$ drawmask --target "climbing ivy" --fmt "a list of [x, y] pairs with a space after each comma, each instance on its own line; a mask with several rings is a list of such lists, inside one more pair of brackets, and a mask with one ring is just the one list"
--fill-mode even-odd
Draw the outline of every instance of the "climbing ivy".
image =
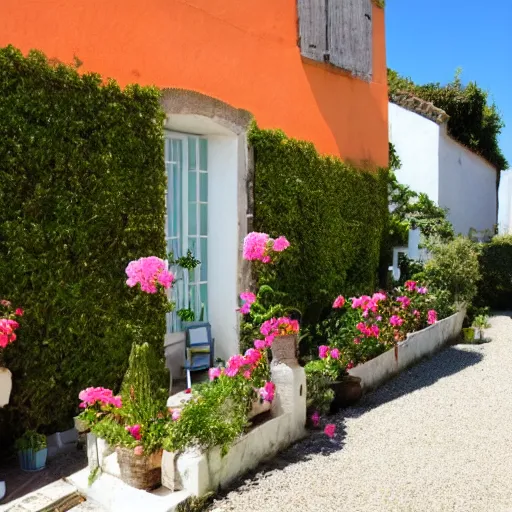
[[462, 144], [485, 158], [499, 170], [507, 169], [509, 165], [499, 146], [498, 137], [505, 125], [497, 106], [489, 101], [489, 95], [474, 82], [463, 85], [460, 76], [460, 69], [455, 75], [454, 80], [444, 85], [437, 83], [430, 83], [423, 85], [417, 85], [409, 78], [404, 78], [392, 69], [388, 69], [388, 81], [390, 98], [399, 91], [407, 91], [422, 99], [432, 102], [435, 106], [445, 111], [450, 117], [448, 124], [448, 130], [451, 136]]

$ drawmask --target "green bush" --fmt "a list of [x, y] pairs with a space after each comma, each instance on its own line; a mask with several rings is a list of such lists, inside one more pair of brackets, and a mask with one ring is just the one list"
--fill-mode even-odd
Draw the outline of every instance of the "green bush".
[[433, 244], [430, 248], [434, 257], [426, 263], [423, 272], [418, 275], [419, 279], [426, 284], [433, 291], [444, 294], [447, 304], [452, 304], [465, 302], [467, 306], [471, 304], [477, 292], [477, 285], [480, 279], [480, 274], [477, 244], [466, 238], [460, 236], [448, 243]]
[[[104, 82], [97, 74], [80, 74], [65, 65], [51, 65], [41, 53], [32, 52], [26, 57], [10, 46], [0, 50], [0, 237], [0, 288], [2, 295], [25, 309], [17, 340], [4, 351], [5, 363], [13, 373], [14, 387], [10, 405], [0, 411], [0, 439], [7, 440], [10, 429], [39, 428], [46, 433], [70, 427], [77, 410], [77, 394], [88, 385], [118, 389], [126, 370], [132, 341], [141, 337], [163, 354], [162, 342], [165, 328], [165, 297], [141, 293], [126, 286], [124, 270], [130, 260], [149, 255], [165, 256], [164, 222], [166, 181], [163, 155], [162, 118], [158, 90], [131, 85], [123, 90], [113, 81]], [[142, 327], [139, 334], [133, 326]]]
[[341, 293], [349, 295], [372, 291], [377, 285], [381, 242], [387, 221], [387, 173], [356, 170], [337, 158], [319, 155], [311, 143], [287, 138], [283, 132], [263, 130], [253, 127], [249, 139], [254, 149], [255, 165], [255, 229], [276, 236], [284, 233], [292, 245], [288, 251], [286, 265], [279, 266], [274, 278], [268, 283], [278, 292], [287, 293], [289, 303], [303, 312], [303, 323], [314, 324], [330, 309], [332, 298]]
[[487, 244], [483, 244], [480, 256], [480, 266], [482, 275], [482, 279], [479, 284], [478, 295], [476, 302], [481, 307], [489, 306], [493, 309], [510, 309], [512, 306], [512, 235], [504, 235], [493, 238], [491, 242]]

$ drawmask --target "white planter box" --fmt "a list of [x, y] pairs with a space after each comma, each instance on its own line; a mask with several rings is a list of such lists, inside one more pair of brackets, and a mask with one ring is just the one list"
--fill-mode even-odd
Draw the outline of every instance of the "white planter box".
[[361, 378], [361, 386], [365, 392], [376, 388], [406, 368], [441, 349], [444, 345], [455, 338], [461, 331], [465, 313], [464, 309], [422, 330], [409, 334], [405, 340], [392, 349], [367, 362], [349, 370], [349, 374]]
[[10, 371], [6, 368], [0, 366], [0, 407], [3, 407], [8, 404], [12, 388], [12, 375]]

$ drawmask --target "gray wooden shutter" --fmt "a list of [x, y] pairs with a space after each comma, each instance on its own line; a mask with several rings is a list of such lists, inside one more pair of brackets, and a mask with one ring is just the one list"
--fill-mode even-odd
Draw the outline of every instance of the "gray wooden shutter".
[[371, 80], [372, 73], [372, 0], [328, 0], [328, 24], [327, 33], [329, 57], [331, 64], [350, 71], [355, 75], [366, 80]]
[[326, 0], [297, 0], [299, 24], [299, 31], [301, 54], [306, 57], [319, 61], [324, 61], [324, 55], [327, 49], [326, 44], [327, 17], [326, 8]]

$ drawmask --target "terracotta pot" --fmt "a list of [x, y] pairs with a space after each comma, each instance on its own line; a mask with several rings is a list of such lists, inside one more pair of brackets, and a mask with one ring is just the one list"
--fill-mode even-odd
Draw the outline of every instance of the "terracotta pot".
[[335, 396], [330, 409], [330, 413], [336, 413], [342, 408], [350, 406], [356, 403], [362, 397], [361, 378], [349, 375], [342, 378], [340, 381], [332, 383], [330, 386], [334, 392]]
[[144, 490], [151, 490], [157, 487], [161, 484], [161, 473], [162, 451], [157, 452], [149, 455], [135, 455], [133, 449], [117, 447], [116, 450], [120, 470], [121, 480], [133, 487]]
[[294, 334], [292, 335], [276, 336], [273, 341], [271, 349], [272, 355], [272, 365], [277, 364], [295, 362], [297, 361], [298, 341], [298, 336]]
[[0, 408], [8, 404], [12, 388], [12, 375], [10, 371], [6, 368], [0, 367]]

